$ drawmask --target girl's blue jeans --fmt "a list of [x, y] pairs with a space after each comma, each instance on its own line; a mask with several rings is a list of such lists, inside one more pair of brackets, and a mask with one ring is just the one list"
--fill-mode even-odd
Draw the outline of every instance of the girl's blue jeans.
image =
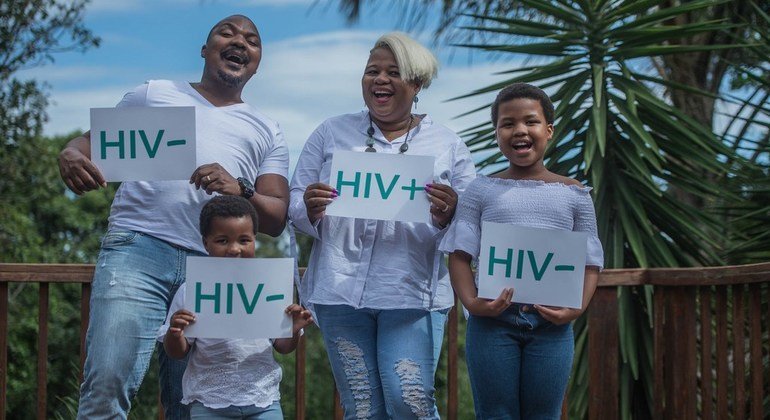
[[[158, 328], [163, 324], [171, 300], [179, 286], [184, 281], [187, 256], [201, 254], [173, 246], [156, 238], [133, 231], [111, 230], [104, 237], [95, 270], [90, 303], [90, 319], [86, 339], [87, 355], [84, 370], [84, 381], [81, 386], [78, 419], [116, 418], [125, 419], [144, 376], [157, 343]], [[182, 396], [181, 379], [187, 362], [168, 358], [159, 346], [161, 394], [166, 419], [189, 419], [189, 410], [179, 402]]]
[[394, 309], [390, 310], [358, 309], [345, 305], [314, 305], [318, 323], [321, 330], [346, 419], [439, 419], [435, 399], [434, 377], [440, 354], [444, 329], [448, 311], [430, 311], [415, 309]]
[[572, 365], [574, 350], [573, 331], [570, 323], [557, 326], [542, 318], [530, 304], [526, 311], [523, 305], [514, 304], [498, 317], [469, 316], [466, 335], [466, 356], [477, 419], [559, 419]]

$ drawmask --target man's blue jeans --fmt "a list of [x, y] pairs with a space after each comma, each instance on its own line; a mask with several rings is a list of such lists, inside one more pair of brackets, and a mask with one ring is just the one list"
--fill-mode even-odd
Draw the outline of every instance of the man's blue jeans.
[[477, 419], [560, 419], [562, 403], [571, 370], [574, 352], [573, 330], [570, 323], [558, 326], [542, 318], [531, 306], [526, 310], [520, 305], [514, 304], [498, 317], [469, 316], [466, 335], [466, 356]]
[[[78, 419], [125, 419], [144, 376], [156, 345], [158, 329], [164, 322], [171, 299], [185, 277], [186, 257], [199, 253], [175, 247], [155, 238], [138, 232], [110, 230], [104, 237], [94, 276], [90, 306], [90, 320], [86, 340], [87, 354], [84, 371], [84, 381], [81, 386]], [[189, 409], [179, 402], [182, 396], [181, 379], [186, 362], [168, 359], [162, 351], [159, 355], [161, 370], [161, 393], [167, 419], [189, 419]]]
[[414, 309], [397, 309], [387, 310], [357, 309], [344, 305], [314, 305], [318, 323], [321, 330], [346, 419], [438, 419], [435, 397], [434, 378], [441, 350], [444, 329], [448, 311], [429, 311]]

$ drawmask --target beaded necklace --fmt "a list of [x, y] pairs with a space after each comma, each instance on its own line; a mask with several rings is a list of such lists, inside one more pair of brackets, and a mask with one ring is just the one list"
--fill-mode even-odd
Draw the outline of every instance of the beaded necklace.
[[[376, 149], [373, 147], [375, 143], [373, 136], [375, 131], [373, 127], [373, 122], [370, 113], [369, 116], [369, 127], [367, 130], [368, 138], [366, 141], [367, 149], [366, 147], [365, 152], [376, 152]], [[403, 154], [409, 149], [408, 143], [414, 117], [415, 116], [411, 115], [407, 129], [406, 136], [404, 143], [399, 147], [399, 153]]]

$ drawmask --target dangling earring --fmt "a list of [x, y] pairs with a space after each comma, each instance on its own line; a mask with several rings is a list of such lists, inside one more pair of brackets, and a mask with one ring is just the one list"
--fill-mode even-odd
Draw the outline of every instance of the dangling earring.
[[413, 99], [414, 107], [415, 110], [417, 110], [417, 105], [419, 101], [419, 99], [417, 95], [415, 95]]

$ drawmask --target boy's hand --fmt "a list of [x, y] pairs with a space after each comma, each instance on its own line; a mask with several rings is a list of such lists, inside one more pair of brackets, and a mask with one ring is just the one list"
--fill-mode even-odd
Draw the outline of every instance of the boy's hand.
[[506, 310], [511, 305], [511, 301], [513, 294], [513, 288], [504, 288], [498, 298], [491, 300], [475, 297], [472, 306], [467, 308], [470, 313], [476, 316], [496, 317]]
[[583, 310], [574, 308], [554, 307], [539, 305], [533, 305], [542, 317], [547, 320], [556, 325], [562, 325], [571, 322], [580, 316], [583, 312]]
[[294, 336], [303, 328], [313, 323], [314, 321], [311, 312], [301, 306], [297, 304], [291, 304], [286, 308], [285, 313], [292, 315], [293, 325], [292, 331]]
[[176, 337], [184, 337], [184, 329], [191, 324], [195, 322], [196, 319], [194, 314], [186, 310], [182, 309], [173, 314], [170, 320], [170, 326], [168, 332], [171, 336]]

